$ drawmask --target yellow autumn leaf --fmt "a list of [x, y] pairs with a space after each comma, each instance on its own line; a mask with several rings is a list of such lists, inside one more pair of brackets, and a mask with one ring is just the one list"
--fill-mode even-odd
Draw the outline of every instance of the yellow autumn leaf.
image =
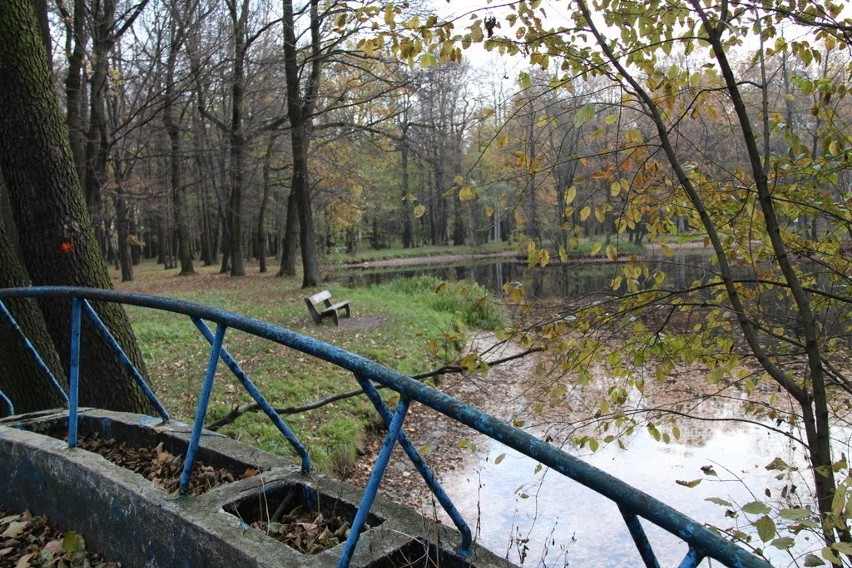
[[495, 138], [495, 145], [497, 149], [501, 149], [505, 147], [508, 143], [509, 137], [507, 132], [502, 132]]
[[632, 129], [627, 131], [626, 135], [626, 139], [628, 143], [636, 145], [642, 144], [644, 142], [644, 138], [641, 132], [637, 129]]
[[492, 217], [494, 215], [494, 211], [493, 207], [486, 207], [486, 214], [488, 217]]
[[577, 191], [576, 186], [572, 186], [568, 188], [568, 189], [565, 195], [565, 204], [568, 205], [572, 203], [576, 197]]
[[580, 212], [580, 221], [583, 222], [589, 217], [591, 213], [591, 208], [588, 206], [584, 206]]
[[473, 199], [476, 197], [476, 193], [472, 187], [468, 186], [465, 186], [460, 189], [459, 193], [459, 197], [460, 201], [465, 202]]
[[413, 211], [415, 218], [419, 218], [423, 216], [426, 211], [426, 206], [425, 206], [421, 204], [416, 206]]
[[606, 255], [609, 260], [613, 261], [617, 260], [617, 251], [614, 245], [608, 245], [606, 249]]

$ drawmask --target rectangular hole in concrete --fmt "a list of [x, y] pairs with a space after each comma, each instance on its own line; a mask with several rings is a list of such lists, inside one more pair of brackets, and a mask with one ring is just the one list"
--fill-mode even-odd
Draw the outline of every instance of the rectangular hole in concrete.
[[[113, 440], [124, 445], [128, 448], [152, 450], [156, 447], [181, 460], [174, 468], [180, 470], [188, 444], [182, 437], [155, 430], [147, 426], [116, 421], [106, 417], [95, 417], [80, 415], [78, 425], [78, 436], [81, 441], [86, 438], [96, 436], [103, 440]], [[210, 448], [200, 447], [198, 450], [191, 485], [191, 493], [199, 495], [216, 486], [239, 479], [262, 469], [258, 465], [239, 460]], [[66, 417], [26, 423], [25, 428], [30, 431], [62, 440], [67, 440], [68, 421]], [[167, 491], [176, 491], [177, 478], [166, 480], [158, 479], [155, 484]], [[106, 459], [121, 466], [139, 473], [150, 479], [155, 479], [145, 474], [138, 463], [131, 467], [105, 455]], [[195, 477], [200, 477], [208, 480], [199, 482]]]
[[419, 538], [410, 541], [390, 554], [369, 564], [366, 568], [468, 568], [474, 565], [470, 562], [463, 559], [454, 553], [446, 550], [440, 549], [431, 542]]
[[[223, 506], [225, 511], [240, 518], [242, 522], [254, 528], [304, 554], [315, 554], [344, 543], [358, 506], [300, 483], [271, 485], [264, 490]], [[380, 525], [384, 520], [371, 512], [367, 518], [365, 530]]]

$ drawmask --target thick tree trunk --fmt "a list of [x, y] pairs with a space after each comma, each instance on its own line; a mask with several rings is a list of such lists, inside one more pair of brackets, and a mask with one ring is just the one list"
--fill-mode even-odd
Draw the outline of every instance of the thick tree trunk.
[[[16, 413], [22, 413], [62, 406], [62, 400], [9, 326], [0, 321], [0, 345], [4, 346], [0, 352], [0, 390], [4, 392], [14, 404]], [[9, 300], [5, 305], [29, 340], [41, 355], [43, 359], [63, 388], [68, 387], [59, 356], [54, 347], [42, 314], [36, 300]], [[29, 282], [19, 262], [13, 246], [0, 223], [0, 264], [3, 268], [0, 272], [0, 287], [21, 287], [28, 286]]]
[[[64, 123], [55, 94], [46, 51], [42, 43], [35, 12], [31, 0], [4, 0], [0, 5], [0, 111], [0, 167], [8, 185], [10, 198], [27, 270], [34, 285], [71, 285], [111, 288], [111, 281], [98, 247], [77, 177]], [[81, 403], [109, 409], [149, 412], [150, 405], [98, 334], [87, 325], [83, 334]], [[111, 304], [94, 306], [131, 359], [144, 372], [144, 365], [128, 319], [121, 306]], [[40, 304], [53, 342], [66, 366], [69, 360], [70, 332], [68, 302], [46, 301]]]
[[292, 0], [284, 0], [282, 21], [284, 36], [285, 76], [287, 88], [287, 107], [291, 130], [291, 141], [293, 157], [293, 171], [291, 185], [291, 200], [295, 197], [299, 215], [300, 239], [303, 274], [302, 288], [314, 287], [319, 281], [319, 268], [309, 181], [308, 155], [312, 115], [319, 87], [320, 73], [322, 65], [320, 31], [319, 0], [310, 0], [310, 24], [311, 46], [310, 71], [307, 78], [307, 84], [302, 94], [293, 6]]
[[285, 234], [282, 245], [281, 262], [277, 276], [295, 276], [296, 272], [296, 263], [298, 248], [299, 235], [300, 231], [299, 226], [299, 216], [296, 192], [291, 190], [287, 203], [287, 213], [285, 230]]
[[82, 112], [83, 86], [83, 68], [85, 52], [85, 0], [74, 0], [69, 33], [69, 40], [71, 47], [68, 59], [68, 69], [65, 83], [67, 123], [71, 148], [77, 173], [81, 184], [85, 184], [85, 148], [84, 144]]
[[402, 238], [402, 242], [404, 249], [413, 248], [414, 244], [413, 233], [413, 221], [411, 208], [409, 198], [410, 191], [409, 184], [409, 173], [408, 156], [409, 152], [407, 143], [407, 139], [405, 135], [406, 130], [403, 130], [403, 140], [401, 146], [401, 166], [402, 188], [402, 221], [403, 225]]
[[195, 275], [190, 247], [190, 238], [187, 217], [187, 210], [183, 177], [183, 167], [181, 155], [181, 139], [180, 126], [174, 119], [176, 97], [174, 76], [177, 57], [183, 38], [183, 30], [178, 28], [177, 19], [173, 18], [172, 23], [170, 48], [167, 56], [163, 116], [163, 121], [170, 140], [170, 154], [169, 159], [171, 192], [174, 210], [178, 244], [178, 256], [180, 264], [180, 275]]
[[230, 146], [230, 194], [228, 218], [230, 230], [230, 255], [231, 261], [230, 276], [245, 276], [244, 255], [242, 237], [242, 208], [244, 187], [245, 137], [243, 130], [243, 113], [245, 86], [245, 61], [248, 47], [247, 34], [247, 22], [249, 7], [249, 0], [243, 0], [239, 14], [237, 10], [236, 0], [227, 3], [234, 29], [234, 63], [231, 90], [231, 121], [228, 134]]

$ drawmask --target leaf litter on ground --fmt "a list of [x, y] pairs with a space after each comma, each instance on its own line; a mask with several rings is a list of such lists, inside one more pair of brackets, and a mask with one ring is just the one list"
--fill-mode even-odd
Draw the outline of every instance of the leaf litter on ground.
[[87, 550], [83, 536], [72, 530], [63, 532], [54, 526], [45, 515], [35, 516], [28, 510], [18, 514], [0, 508], [0, 566], [13, 568], [46, 568], [50, 567], [65, 568], [118, 568], [120, 564], [106, 561], [98, 554]]
[[[168, 452], [161, 443], [154, 447], [136, 447], [114, 439], [105, 439], [96, 434], [81, 437], [78, 442], [79, 448], [96, 453], [113, 463], [142, 475], [164, 491], [174, 492], [178, 490], [185, 457]], [[259, 521], [252, 523], [252, 527], [305, 554], [314, 554], [337, 545], [344, 541], [348, 533], [349, 524], [337, 516], [325, 517], [319, 512], [299, 506], [287, 513], [282, 512], [269, 522]], [[227, 469], [213, 467], [197, 460], [190, 478], [189, 495], [200, 495], [213, 488], [236, 480], [235, 474]], [[239, 478], [251, 477], [259, 473], [258, 469], [247, 469]]]

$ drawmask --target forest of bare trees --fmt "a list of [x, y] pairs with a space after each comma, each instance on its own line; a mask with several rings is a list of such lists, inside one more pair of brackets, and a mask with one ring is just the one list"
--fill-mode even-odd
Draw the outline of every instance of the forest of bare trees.
[[[490, 240], [534, 241], [537, 247], [568, 252], [584, 237], [615, 235], [623, 204], [614, 199], [605, 175], [591, 176], [586, 172], [625, 167], [645, 158], [635, 152], [609, 155], [622, 137], [651, 127], [641, 116], [617, 108], [620, 92], [603, 78], [576, 79], [570, 90], [553, 88], [551, 73], [541, 67], [523, 74], [523, 85], [488, 63], [444, 61], [432, 66], [410, 65], [364, 41], [367, 25], [350, 3], [276, 4], [243, 0], [148, 0], [137, 2], [75, 0], [48, 2], [54, 79], [63, 101], [75, 165], [101, 250], [127, 281], [133, 277], [133, 265], [145, 257], [190, 275], [194, 262], [217, 265], [235, 277], [245, 273], [245, 259], [256, 259], [265, 272], [268, 257], [278, 258], [280, 275], [295, 275], [299, 256], [305, 286], [317, 283], [319, 257], [335, 250], [352, 252], [361, 247], [481, 244]], [[735, 156], [706, 154], [729, 147], [722, 129], [711, 130], [695, 123], [696, 151], [723, 169]], [[631, 221], [627, 237], [641, 243], [645, 230], [642, 218]], [[768, 88], [781, 94], [784, 74], [777, 73]], [[686, 214], [676, 221], [683, 232], [691, 226]], [[800, 113], [804, 110], [788, 103], [783, 112]]]

